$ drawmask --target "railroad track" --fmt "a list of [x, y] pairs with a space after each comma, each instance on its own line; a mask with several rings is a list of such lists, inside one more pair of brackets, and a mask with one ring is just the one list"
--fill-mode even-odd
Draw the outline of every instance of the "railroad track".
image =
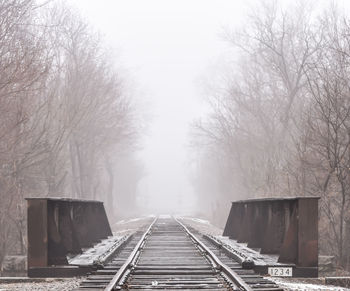
[[241, 264], [228, 257], [209, 241], [200, 239], [200, 235], [190, 230], [178, 220], [174, 218], [156, 218], [143, 235], [134, 236], [130, 243], [122, 250], [120, 254], [101, 270], [97, 271], [86, 279], [77, 290], [103, 290], [107, 291], [116, 290], [168, 290], [172, 289], [183, 290], [199, 290], [204, 289], [217, 291], [222, 290], [238, 290], [273, 291], [284, 290], [274, 283], [261, 277], [249, 269], [243, 269]]

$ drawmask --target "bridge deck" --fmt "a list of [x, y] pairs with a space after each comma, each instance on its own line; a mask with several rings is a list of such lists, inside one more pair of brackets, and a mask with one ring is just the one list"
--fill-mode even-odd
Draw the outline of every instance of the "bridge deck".
[[158, 218], [143, 236], [139, 235], [135, 236], [115, 258], [101, 270], [96, 271], [83, 282], [78, 290], [169, 290], [173, 289], [182, 290], [199, 290], [203, 289], [210, 290], [283, 290], [276, 284], [256, 274], [251, 270], [243, 269], [241, 264], [229, 257], [208, 240], [202, 240], [201, 234], [190, 231], [178, 221], [172, 218]]

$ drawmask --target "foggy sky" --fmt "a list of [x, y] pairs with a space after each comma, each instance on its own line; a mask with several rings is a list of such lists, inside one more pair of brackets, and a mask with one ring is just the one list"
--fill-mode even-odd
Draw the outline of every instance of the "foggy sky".
[[189, 124], [207, 111], [201, 88], [201, 78], [224, 56], [230, 53], [229, 45], [221, 37], [224, 27], [233, 29], [242, 24], [243, 18], [249, 8], [254, 5], [254, 1], [214, 0], [106, 0], [77, 0], [70, 1], [89, 22], [100, 31], [116, 53], [118, 59], [135, 85], [135, 96], [143, 105], [146, 113], [151, 116], [146, 134], [141, 142], [143, 149], [139, 154], [139, 158], [144, 163], [147, 174], [138, 187], [140, 197], [139, 202], [155, 213], [160, 209], [165, 212], [191, 210], [197, 203], [188, 177], [191, 167], [188, 151], [189, 133]]

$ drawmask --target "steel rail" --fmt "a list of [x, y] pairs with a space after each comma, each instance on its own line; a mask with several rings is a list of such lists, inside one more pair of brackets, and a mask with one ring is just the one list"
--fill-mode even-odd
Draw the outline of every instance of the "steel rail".
[[147, 237], [150, 235], [152, 228], [155, 223], [157, 219], [156, 217], [151, 224], [141, 238], [128, 258], [111, 280], [104, 290], [105, 291], [109, 291], [116, 290], [116, 288], [120, 283], [123, 278], [129, 273], [134, 266], [134, 264], [139, 255], [142, 248], [145, 242]]
[[210, 235], [203, 235], [204, 237], [219, 248], [225, 250], [223, 251], [230, 255], [228, 256], [232, 256], [235, 260], [241, 264], [243, 269], [253, 269], [255, 265], [255, 260], [250, 257], [249, 257], [242, 253], [236, 250], [232, 247], [224, 243], [219, 241], [214, 237]]
[[200, 246], [201, 249], [203, 249], [207, 256], [213, 261], [228, 278], [230, 280], [241, 290], [250, 291], [254, 290], [246, 283], [229, 267], [220, 260], [210, 249], [193, 234], [189, 231], [187, 227], [176, 218], [174, 219], [181, 225], [192, 240], [196, 242], [196, 244]]
[[116, 252], [130, 241], [133, 235], [134, 234], [129, 234], [131, 235], [126, 235], [119, 241], [112, 246], [112, 248], [107, 251], [99, 256], [98, 258], [93, 261], [93, 265], [98, 266], [104, 266], [107, 262], [111, 260], [111, 259], [115, 254]]

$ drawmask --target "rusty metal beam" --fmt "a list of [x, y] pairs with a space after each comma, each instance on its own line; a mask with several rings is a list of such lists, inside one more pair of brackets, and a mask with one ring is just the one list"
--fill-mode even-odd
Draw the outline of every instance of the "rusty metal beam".
[[82, 252], [82, 248], [86, 247], [90, 247], [97, 242], [112, 235], [104, 207], [102, 202], [90, 200], [83, 200], [59, 198], [27, 198], [28, 224], [28, 269], [41, 268], [53, 266], [63, 266], [68, 265], [67, 254], [77, 254]]
[[261, 253], [279, 255], [278, 263], [294, 264], [300, 271], [310, 274], [317, 274], [318, 262], [318, 203], [319, 197], [294, 197], [292, 198], [274, 198], [242, 200], [234, 202], [233, 201], [223, 235], [227, 236], [240, 242], [248, 243], [249, 247], [261, 249]]

